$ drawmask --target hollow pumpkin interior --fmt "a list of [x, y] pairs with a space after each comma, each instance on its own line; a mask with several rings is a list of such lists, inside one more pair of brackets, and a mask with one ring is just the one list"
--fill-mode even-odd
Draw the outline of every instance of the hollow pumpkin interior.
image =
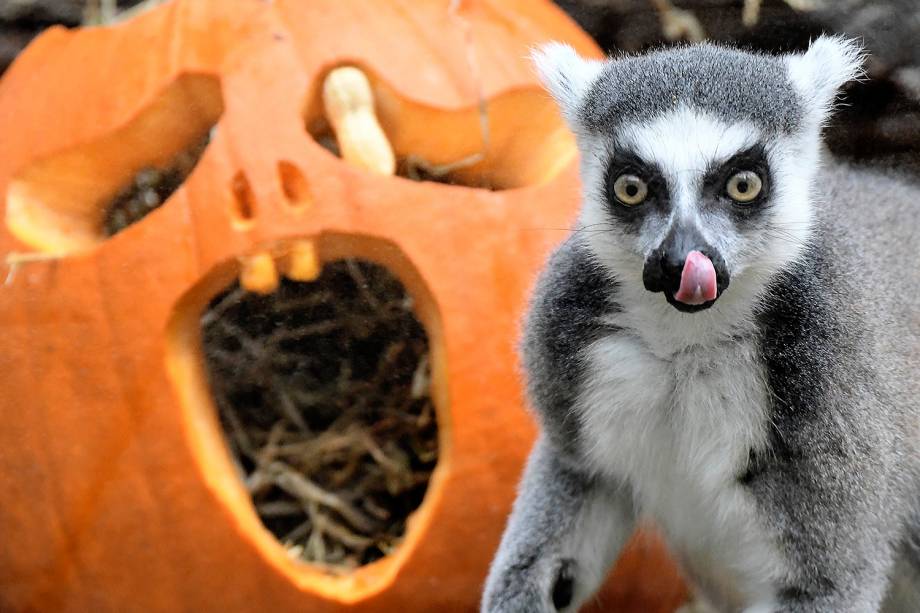
[[214, 298], [235, 281], [241, 271], [237, 260], [227, 262], [210, 272], [179, 301], [169, 326], [167, 368], [180, 397], [185, 418], [185, 433], [204, 481], [237, 519], [242, 537], [252, 543], [269, 562], [298, 585], [331, 598], [355, 602], [377, 592], [388, 584], [425, 532], [431, 520], [430, 511], [440, 493], [442, 475], [449, 471], [451, 454], [449, 406], [440, 318], [437, 307], [423, 280], [411, 263], [393, 243], [369, 236], [325, 234], [315, 238], [320, 261], [325, 264], [351, 258], [377, 263], [394, 275], [406, 289], [414, 304], [414, 311], [428, 338], [431, 370], [431, 396], [438, 422], [438, 459], [422, 503], [408, 518], [404, 537], [394, 552], [348, 573], [330, 573], [326, 569], [294, 559], [259, 518], [231, 457], [208, 382], [207, 369], [202, 349], [200, 318]]

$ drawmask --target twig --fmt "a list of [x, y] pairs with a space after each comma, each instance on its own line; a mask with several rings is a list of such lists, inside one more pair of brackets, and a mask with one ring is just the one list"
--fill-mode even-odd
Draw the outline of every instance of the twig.
[[207, 310], [201, 317], [200, 324], [203, 328], [209, 326], [224, 316], [227, 310], [239, 304], [240, 299], [245, 295], [243, 288], [237, 287], [222, 297], [217, 304]]
[[16, 265], [54, 261], [61, 259], [64, 255], [56, 253], [28, 252], [12, 252], [7, 254], [5, 262], [9, 265]]
[[354, 549], [365, 549], [373, 543], [371, 539], [354, 534], [344, 526], [333, 521], [326, 516], [324, 527], [327, 533], [335, 537], [342, 542]]
[[283, 436], [286, 429], [283, 421], [278, 421], [273, 425], [266, 441], [260, 450], [256, 453], [256, 463], [260, 466], [270, 465], [277, 456], [279, 442]]
[[366, 302], [374, 309], [379, 309], [380, 305], [378, 301], [369, 290], [369, 285], [367, 279], [357, 265], [353, 259], [347, 259], [346, 266], [348, 271]]
[[310, 559], [322, 560], [327, 558], [325, 543], [323, 536], [326, 528], [325, 516], [320, 514], [318, 505], [312, 502], [306, 505], [308, 515], [312, 529], [304, 546], [304, 551], [308, 554]]
[[281, 462], [274, 462], [267, 468], [274, 474], [274, 478], [277, 485], [289, 493], [306, 502], [312, 501], [334, 510], [355, 527], [362, 530], [369, 531], [373, 530], [371, 521], [351, 505], [334, 494], [324, 490], [305, 477]]
[[288, 329], [284, 328], [279, 328], [270, 335], [270, 342], [277, 344], [285, 341], [298, 340], [308, 337], [327, 334], [341, 328], [342, 324], [341, 321], [331, 320], [327, 320], [309, 324], [305, 326]]
[[274, 517], [296, 515], [303, 513], [303, 506], [291, 501], [272, 501], [259, 504], [256, 507], [258, 513], [263, 517]]
[[230, 423], [233, 433], [233, 437], [240, 451], [249, 458], [255, 460], [256, 458], [256, 453], [251, 441], [242, 424], [233, 406], [225, 405], [221, 406], [223, 414]]
[[[279, 406], [283, 415], [294, 425], [303, 432], [308, 433], [310, 430], [304, 419], [286, 392], [283, 386], [277, 384], [272, 387], [274, 387]], [[277, 422], [280, 424], [283, 422]]]
[[270, 487], [274, 484], [271, 476], [267, 474], [264, 470], [258, 468], [248, 476], [244, 481], [244, 485], [251, 496], [255, 497], [265, 492]]
[[365, 446], [369, 453], [379, 465], [393, 473], [400, 474], [406, 469], [405, 465], [398, 462], [387, 456], [372, 437], [365, 433], [362, 439]]
[[292, 530], [282, 537], [281, 542], [286, 543], [293, 542], [305, 536], [310, 532], [312, 527], [315, 531], [316, 523], [309, 521], [304, 521], [297, 526]]
[[412, 382], [410, 392], [410, 397], [414, 400], [420, 399], [427, 394], [430, 387], [429, 366], [429, 354], [425, 352], [422, 356], [413, 374]]
[[13, 281], [21, 265], [33, 263], [52, 262], [59, 260], [63, 257], [61, 254], [53, 253], [31, 252], [12, 252], [7, 254], [6, 259], [6, 263], [8, 267], [8, 272], [3, 284], [5, 286], [9, 286]]
[[390, 519], [391, 513], [386, 509], [378, 505], [369, 497], [365, 497], [362, 501], [362, 504], [365, 510], [379, 520], [384, 521]]

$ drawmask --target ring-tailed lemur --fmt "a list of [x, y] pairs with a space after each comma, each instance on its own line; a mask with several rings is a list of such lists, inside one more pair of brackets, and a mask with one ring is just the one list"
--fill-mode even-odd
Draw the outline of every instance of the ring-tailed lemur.
[[487, 612], [573, 611], [597, 589], [640, 516], [655, 520], [688, 577], [708, 604], [722, 611], [861, 612], [884, 610], [920, 611], [920, 375], [914, 367], [920, 357], [920, 185], [886, 174], [823, 159], [820, 134], [840, 86], [860, 73], [862, 58], [858, 46], [841, 38], [820, 37], [802, 54], [767, 56], [704, 44], [602, 62], [582, 59], [565, 45], [551, 44], [534, 54], [537, 68], [578, 139], [584, 198], [577, 229], [553, 255], [537, 286], [526, 323], [523, 352], [529, 398], [543, 429], [526, 468], [516, 503], [486, 584], [482, 607]]

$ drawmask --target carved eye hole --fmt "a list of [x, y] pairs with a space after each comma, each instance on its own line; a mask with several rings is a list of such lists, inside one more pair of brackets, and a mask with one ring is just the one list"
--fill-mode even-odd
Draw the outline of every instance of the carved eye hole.
[[760, 193], [762, 189], [762, 180], [757, 174], [751, 171], [742, 171], [733, 175], [728, 181], [726, 185], [726, 193], [730, 198], [739, 203], [748, 203], [755, 199]]
[[648, 186], [640, 177], [630, 174], [623, 174], [616, 179], [613, 185], [614, 194], [618, 201], [627, 206], [634, 206], [639, 204], [646, 199], [648, 192]]

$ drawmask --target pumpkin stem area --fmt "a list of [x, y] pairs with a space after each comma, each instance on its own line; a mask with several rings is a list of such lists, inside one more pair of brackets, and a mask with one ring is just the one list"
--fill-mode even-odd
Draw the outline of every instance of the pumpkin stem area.
[[237, 283], [211, 301], [200, 320], [208, 379], [229, 448], [261, 520], [293, 556], [335, 571], [348, 571], [392, 553], [405, 534], [407, 518], [421, 503], [438, 459], [438, 427], [430, 390], [429, 341], [413, 310], [413, 301], [403, 286], [384, 266], [352, 259], [328, 262], [315, 282], [282, 281], [275, 293], [264, 295], [247, 292]]

